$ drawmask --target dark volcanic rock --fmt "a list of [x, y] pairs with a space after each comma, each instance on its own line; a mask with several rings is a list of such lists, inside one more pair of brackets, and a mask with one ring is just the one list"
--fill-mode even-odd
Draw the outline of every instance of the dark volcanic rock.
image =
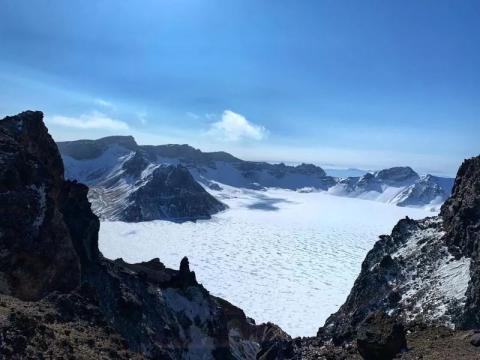
[[371, 191], [382, 192], [381, 183], [377, 177], [370, 173], [368, 173], [359, 178], [359, 179], [355, 186], [355, 191], [366, 192]]
[[415, 171], [409, 167], [394, 167], [392, 168], [386, 169], [379, 171], [375, 173], [375, 177], [380, 180], [388, 184], [398, 184], [415, 181], [419, 179], [419, 175]]
[[180, 165], [176, 166], [161, 166], [154, 170], [145, 184], [141, 186], [128, 196], [128, 200], [130, 204], [123, 212], [120, 220], [132, 222], [145, 221], [160, 219], [165, 219], [179, 221], [202, 219], [210, 218], [211, 215], [226, 208], [226, 206], [217, 200], [211, 195], [198, 183], [194, 180], [189, 171], [184, 167]]
[[473, 335], [472, 336], [470, 340], [470, 343], [474, 346], [479, 347], [480, 345], [480, 333], [477, 333]]
[[318, 336], [321, 338], [332, 338], [335, 344], [341, 344], [346, 341], [350, 341], [355, 338], [359, 326], [369, 314], [383, 308], [388, 308], [395, 305], [398, 300], [398, 296], [395, 291], [394, 280], [403, 277], [400, 270], [401, 265], [388, 254], [388, 249], [393, 249], [402, 238], [411, 231], [410, 226], [414, 225], [413, 220], [406, 219], [399, 222], [392, 232], [392, 236], [382, 236], [371, 251], [367, 255], [362, 265], [362, 269], [359, 276], [356, 280], [350, 293], [345, 303], [340, 307], [339, 311], [329, 317], [326, 322], [324, 327], [319, 329]]
[[87, 200], [88, 187], [82, 184], [70, 181], [64, 181], [62, 188], [60, 206], [60, 210], [63, 215], [63, 219], [69, 230], [70, 236], [78, 256], [79, 256], [81, 264], [86, 264], [97, 261], [101, 255], [98, 246], [98, 235], [100, 224], [98, 217], [92, 213], [88, 199]]
[[57, 143], [60, 152], [73, 158], [79, 160], [92, 159], [97, 157], [103, 153], [108, 147], [113, 144], [124, 147], [131, 150], [136, 150], [138, 146], [132, 136], [110, 136], [96, 140], [82, 140], [61, 142]]
[[42, 121], [43, 113], [28, 111], [13, 117], [8, 117], [0, 122], [0, 254], [0, 292], [29, 300], [37, 300], [53, 290], [69, 291], [80, 284], [80, 263], [76, 253], [67, 222], [62, 213], [66, 193], [75, 188], [75, 184], [65, 184], [63, 178], [63, 164], [55, 144]]
[[446, 229], [448, 233], [448, 244], [463, 254], [469, 255], [478, 250], [478, 246], [480, 238], [480, 157], [476, 157], [464, 161], [459, 170], [456, 178], [452, 192], [452, 196], [443, 204], [441, 211], [441, 215], [444, 220]]
[[459, 170], [456, 178], [451, 198], [446, 201], [442, 207], [441, 214], [445, 224], [447, 244], [457, 257], [463, 256], [467, 256], [471, 257], [471, 280], [467, 293], [466, 310], [464, 318], [464, 326], [471, 327], [480, 327], [480, 157], [476, 157], [464, 161]]
[[450, 194], [451, 189], [451, 185], [447, 184], [449, 179], [444, 179], [441, 182], [439, 178], [430, 175], [428, 175], [421, 178], [403, 191], [397, 197], [398, 199], [397, 206], [417, 206], [420, 204], [428, 204], [434, 201], [438, 201], [442, 199], [447, 199]]
[[132, 157], [125, 162], [122, 166], [125, 171], [127, 175], [132, 175], [130, 176], [138, 177], [141, 175], [142, 171], [146, 169], [150, 162], [146, 157], [144, 153], [140, 151], [136, 151], [133, 157]]
[[88, 295], [78, 292], [73, 292], [68, 294], [53, 293], [40, 301], [34, 302], [25, 302], [10, 296], [0, 295], [0, 358], [16, 360], [31, 359], [79, 359], [83, 360], [98, 359], [147, 359], [140, 354], [129, 351], [125, 340], [113, 329], [106, 322], [97, 305], [89, 299]]
[[369, 315], [360, 325], [357, 336], [357, 349], [364, 359], [369, 360], [384, 359], [386, 360], [391, 359], [402, 350], [406, 350], [407, 346], [405, 334], [405, 330], [402, 324], [389, 317], [384, 313], [380, 311]]

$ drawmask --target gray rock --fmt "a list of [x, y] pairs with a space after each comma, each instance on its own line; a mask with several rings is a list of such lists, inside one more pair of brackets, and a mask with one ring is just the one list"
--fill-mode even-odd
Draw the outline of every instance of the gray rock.
[[379, 360], [377, 359], [388, 360], [394, 358], [396, 354], [407, 348], [407, 344], [403, 325], [380, 311], [371, 314], [360, 324], [357, 335], [357, 349], [364, 359], [369, 360]]
[[480, 333], [475, 333], [477, 334], [473, 334], [470, 340], [471, 345], [478, 347], [480, 346]]

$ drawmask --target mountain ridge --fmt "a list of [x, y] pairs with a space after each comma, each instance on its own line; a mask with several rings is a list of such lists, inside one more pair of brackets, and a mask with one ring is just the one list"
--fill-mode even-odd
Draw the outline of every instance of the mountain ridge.
[[[66, 177], [86, 183], [92, 188], [89, 196], [95, 212], [103, 219], [129, 221], [127, 216], [122, 215], [127, 207], [135, 205], [127, 200], [130, 193], [136, 192], [135, 183], [149, 183], [146, 179], [157, 167], [174, 166], [182, 166], [192, 175], [191, 188], [195, 187], [194, 182], [200, 183], [211, 196], [219, 198], [223, 196], [223, 187], [227, 186], [257, 190], [275, 187], [304, 192], [315, 191], [325, 191], [333, 195], [387, 202], [401, 206], [423, 207], [429, 206], [435, 211], [448, 196], [453, 185], [453, 179], [436, 177], [432, 175], [419, 176], [411, 167], [395, 167], [377, 171], [357, 177], [329, 177], [322, 168], [312, 164], [286, 165], [282, 163], [272, 164], [265, 162], [245, 161], [225, 152], [203, 152], [188, 145], [138, 145], [132, 136], [113, 136], [96, 140], [82, 140], [57, 143], [65, 163]], [[205, 193], [203, 211], [183, 214], [185, 219], [193, 220], [206, 218], [226, 208], [216, 203]], [[113, 210], [104, 205], [112, 200], [111, 193], [115, 194], [116, 199], [120, 198], [124, 199], [123, 203], [119, 202]], [[173, 216], [164, 216], [158, 215], [158, 219], [175, 220]], [[139, 221], [153, 218], [138, 216]], [[149, 207], [152, 214], [155, 203]]]

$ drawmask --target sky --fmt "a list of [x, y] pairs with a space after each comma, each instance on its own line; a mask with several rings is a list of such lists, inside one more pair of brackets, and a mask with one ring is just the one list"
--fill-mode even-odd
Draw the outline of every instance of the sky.
[[244, 159], [292, 162], [311, 162], [325, 166], [375, 169], [406, 164], [420, 171], [453, 176], [462, 160], [480, 153], [480, 1], [408, 0], [403, 1], [249, 0], [148, 0], [130, 1], [0, 0], [0, 117], [28, 109], [44, 111], [48, 129], [57, 141], [122, 134], [133, 135], [139, 144], [187, 143], [206, 151], [224, 150]]

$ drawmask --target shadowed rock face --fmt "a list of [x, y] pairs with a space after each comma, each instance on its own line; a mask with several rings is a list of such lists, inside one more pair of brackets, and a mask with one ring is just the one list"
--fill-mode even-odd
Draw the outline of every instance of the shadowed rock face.
[[[66, 198], [78, 201], [78, 184], [63, 181], [63, 164], [55, 145], [42, 121], [42, 112], [25, 112], [15, 117], [8, 117], [0, 122], [0, 279], [0, 292], [28, 300], [37, 300], [53, 290], [69, 291], [80, 284], [80, 262], [75, 250], [74, 241], [69, 230], [69, 219], [62, 214]], [[98, 219], [92, 219], [96, 223], [98, 228]], [[78, 236], [83, 231], [78, 229]]]
[[464, 326], [471, 327], [476, 327], [480, 326], [480, 157], [475, 157], [464, 161], [459, 170], [454, 186], [451, 198], [446, 201], [441, 210], [441, 215], [444, 220], [446, 234], [447, 244], [457, 257], [466, 256], [471, 257], [471, 281], [469, 285], [467, 293], [466, 310], [464, 318]]
[[[31, 312], [20, 311], [26, 319], [20, 324], [15, 319], [0, 322], [0, 354], [11, 354], [15, 349], [15, 342], [22, 341], [22, 352], [26, 357], [31, 351], [38, 356], [57, 356], [47, 349], [60, 349], [54, 337], [46, 337], [38, 332], [44, 331], [34, 323], [36, 309], [40, 312], [43, 307], [54, 309], [55, 323], [61, 324], [63, 330], [77, 334], [85, 325], [90, 332], [96, 333], [112, 346], [111, 350], [122, 358], [131, 357], [122, 346], [116, 346], [111, 334], [118, 333], [125, 339], [129, 349], [155, 359], [228, 359], [239, 358], [254, 359], [262, 341], [266, 341], [265, 332], [269, 333], [268, 340], [288, 336], [272, 324], [257, 326], [239, 309], [225, 301], [212, 296], [198, 283], [185, 258], [178, 271], [166, 268], [158, 259], [138, 264], [128, 264], [120, 259], [113, 261], [103, 258], [98, 249], [99, 219], [92, 213], [87, 197], [88, 188], [81, 184], [64, 180], [62, 162], [56, 146], [43, 123], [41, 112], [26, 112], [0, 121], [0, 294], [14, 296], [8, 299], [10, 308], [25, 307], [19, 299], [34, 300], [29, 305]], [[179, 174], [164, 173], [173, 188], [184, 185], [185, 176], [180, 169], [174, 168]], [[82, 357], [71, 351], [80, 351], [81, 345], [70, 344], [68, 339], [64, 339], [65, 343], [62, 349], [71, 346], [70, 355]], [[93, 356], [102, 356], [102, 349], [98, 348], [89, 353]], [[24, 322], [35, 324], [32, 330], [21, 327]], [[88, 347], [103, 346], [92, 341]], [[59, 298], [53, 292], [66, 294]]]
[[57, 143], [59, 149], [62, 153], [72, 157], [73, 158], [79, 160], [92, 159], [102, 154], [109, 145], [116, 144], [131, 150], [135, 150], [138, 146], [132, 136], [110, 136], [97, 140], [82, 140], [61, 142]]
[[419, 175], [415, 171], [409, 167], [394, 167], [392, 168], [386, 169], [376, 172], [375, 176], [379, 179], [388, 183], [396, 183], [409, 182], [414, 181], [419, 179]]
[[155, 169], [148, 177], [143, 185], [139, 187], [127, 197], [129, 204], [121, 213], [120, 220], [131, 222], [147, 221], [159, 219], [164, 219], [178, 221], [205, 219], [220, 211], [225, 210], [226, 206], [205, 191], [201, 185], [194, 180], [187, 168], [180, 165], [174, 166], [162, 166]]
[[449, 245], [453, 248], [466, 255], [470, 255], [473, 251], [478, 251], [478, 247], [480, 238], [480, 157], [476, 157], [464, 161], [459, 170], [456, 178], [452, 192], [452, 196], [443, 204], [441, 211], [441, 215], [444, 220]]
[[406, 351], [407, 345], [405, 335], [405, 330], [402, 324], [399, 323], [382, 312], [377, 312], [369, 315], [360, 325], [357, 337], [357, 344], [358, 350], [364, 359], [370, 360], [383, 359], [391, 359], [404, 348]]

